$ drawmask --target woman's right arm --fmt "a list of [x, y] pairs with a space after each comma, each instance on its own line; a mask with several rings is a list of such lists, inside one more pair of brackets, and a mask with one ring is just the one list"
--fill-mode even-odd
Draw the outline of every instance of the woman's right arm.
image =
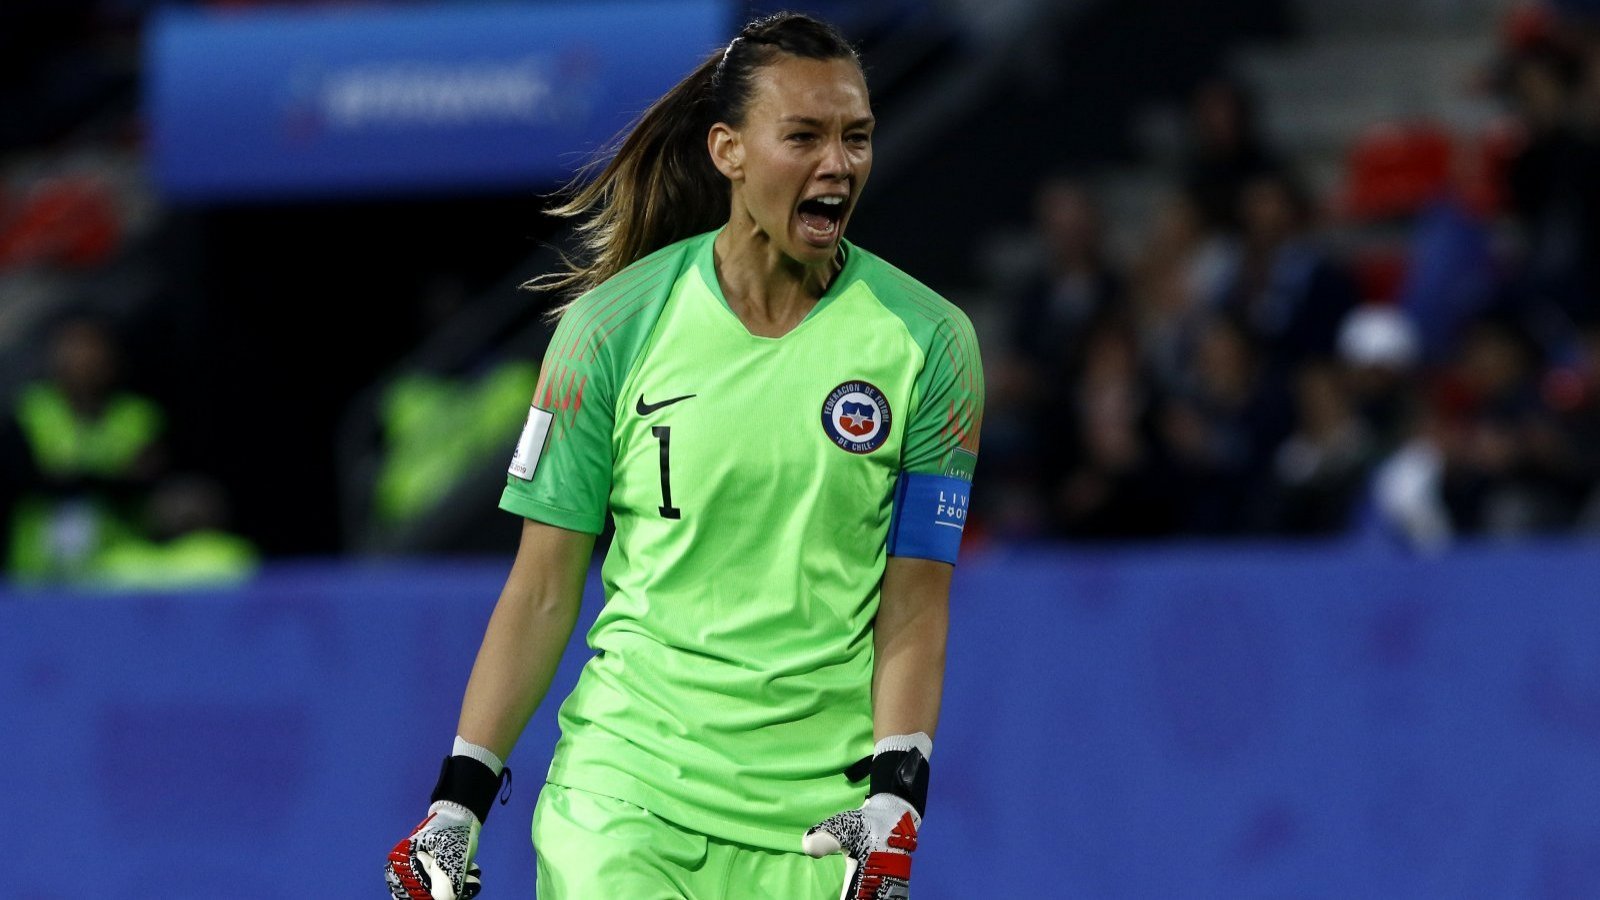
[[576, 621], [595, 536], [525, 519], [517, 555], [488, 625], [467, 685], [457, 731], [464, 740], [489, 749], [504, 761], [548, 689]]

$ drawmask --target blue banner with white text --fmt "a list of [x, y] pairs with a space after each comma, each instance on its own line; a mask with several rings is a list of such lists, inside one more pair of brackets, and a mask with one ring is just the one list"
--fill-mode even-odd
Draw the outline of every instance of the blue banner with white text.
[[226, 200], [542, 186], [564, 179], [728, 37], [728, 4], [719, 0], [570, 0], [535, 3], [486, 2], [225, 10], [167, 7], [153, 17], [146, 37], [146, 107], [155, 177], [165, 195], [179, 200]]

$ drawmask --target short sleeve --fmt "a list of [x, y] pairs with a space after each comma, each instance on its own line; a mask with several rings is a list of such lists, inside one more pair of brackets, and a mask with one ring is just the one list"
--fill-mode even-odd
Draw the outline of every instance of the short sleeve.
[[513, 454], [500, 507], [524, 517], [571, 530], [599, 534], [604, 527], [612, 484], [614, 434], [618, 392], [658, 319], [693, 243], [710, 235], [671, 244], [638, 261], [576, 300], [564, 313], [549, 344], [525, 427]]
[[916, 386], [917, 401], [905, 437], [901, 471], [896, 484], [886, 551], [892, 556], [922, 558], [955, 564], [967, 519], [982, 416], [983, 380], [976, 340], [968, 320], [956, 310], [934, 330]]
[[983, 375], [976, 338], [969, 320], [958, 311], [953, 309], [935, 330], [927, 348], [923, 369], [918, 378], [916, 392], [920, 398], [907, 429], [902, 456], [903, 472], [955, 477], [970, 483], [978, 449], [984, 394]]
[[604, 331], [580, 302], [564, 315], [555, 332], [541, 369], [526, 423], [514, 451], [500, 505], [506, 511], [561, 528], [595, 534], [603, 530], [611, 484], [614, 401], [619, 379], [613, 371], [612, 356], [603, 345]]

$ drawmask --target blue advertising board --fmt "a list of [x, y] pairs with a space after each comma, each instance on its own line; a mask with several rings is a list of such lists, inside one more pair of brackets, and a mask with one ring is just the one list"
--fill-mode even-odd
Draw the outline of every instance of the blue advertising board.
[[[1349, 547], [1196, 547], [1071, 553], [990, 548], [964, 554], [953, 585], [947, 678], [925, 828], [915, 861], [918, 900], [990, 898], [1595, 898], [1600, 886], [1600, 556], [1592, 542], [1464, 549], [1426, 560]], [[0, 732], [0, 788], [14, 811], [7, 849], [34, 866], [0, 887], [4, 898], [378, 896], [386, 850], [422, 816], [441, 756], [448, 751], [467, 674], [510, 560], [485, 562], [277, 563], [245, 587], [185, 594], [105, 595], [0, 590], [0, 704], [11, 724]], [[552, 690], [509, 759], [517, 775], [508, 807], [494, 811], [479, 850], [490, 897], [531, 896], [534, 861], [528, 825], [556, 737], [555, 708], [590, 655], [582, 639], [601, 602], [598, 572]]]
[[564, 179], [728, 37], [727, 4], [713, 0], [617, 0], [610, 2], [493, 3], [232, 10], [168, 7], [152, 18], [147, 34], [145, 100], [155, 181], [170, 199], [201, 201], [542, 186]]

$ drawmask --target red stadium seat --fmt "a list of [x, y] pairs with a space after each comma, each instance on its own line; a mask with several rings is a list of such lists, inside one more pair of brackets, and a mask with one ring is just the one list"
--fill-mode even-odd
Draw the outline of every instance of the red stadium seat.
[[1346, 216], [1356, 221], [1369, 222], [1412, 215], [1428, 202], [1441, 194], [1451, 182], [1452, 144], [1449, 133], [1431, 123], [1386, 123], [1371, 127], [1357, 139], [1348, 156], [1346, 180], [1341, 206]]
[[88, 269], [107, 261], [120, 242], [123, 227], [110, 188], [99, 180], [89, 176], [67, 176], [48, 180], [35, 186], [28, 196], [17, 199], [13, 213], [0, 228], [0, 268], [40, 264]]

